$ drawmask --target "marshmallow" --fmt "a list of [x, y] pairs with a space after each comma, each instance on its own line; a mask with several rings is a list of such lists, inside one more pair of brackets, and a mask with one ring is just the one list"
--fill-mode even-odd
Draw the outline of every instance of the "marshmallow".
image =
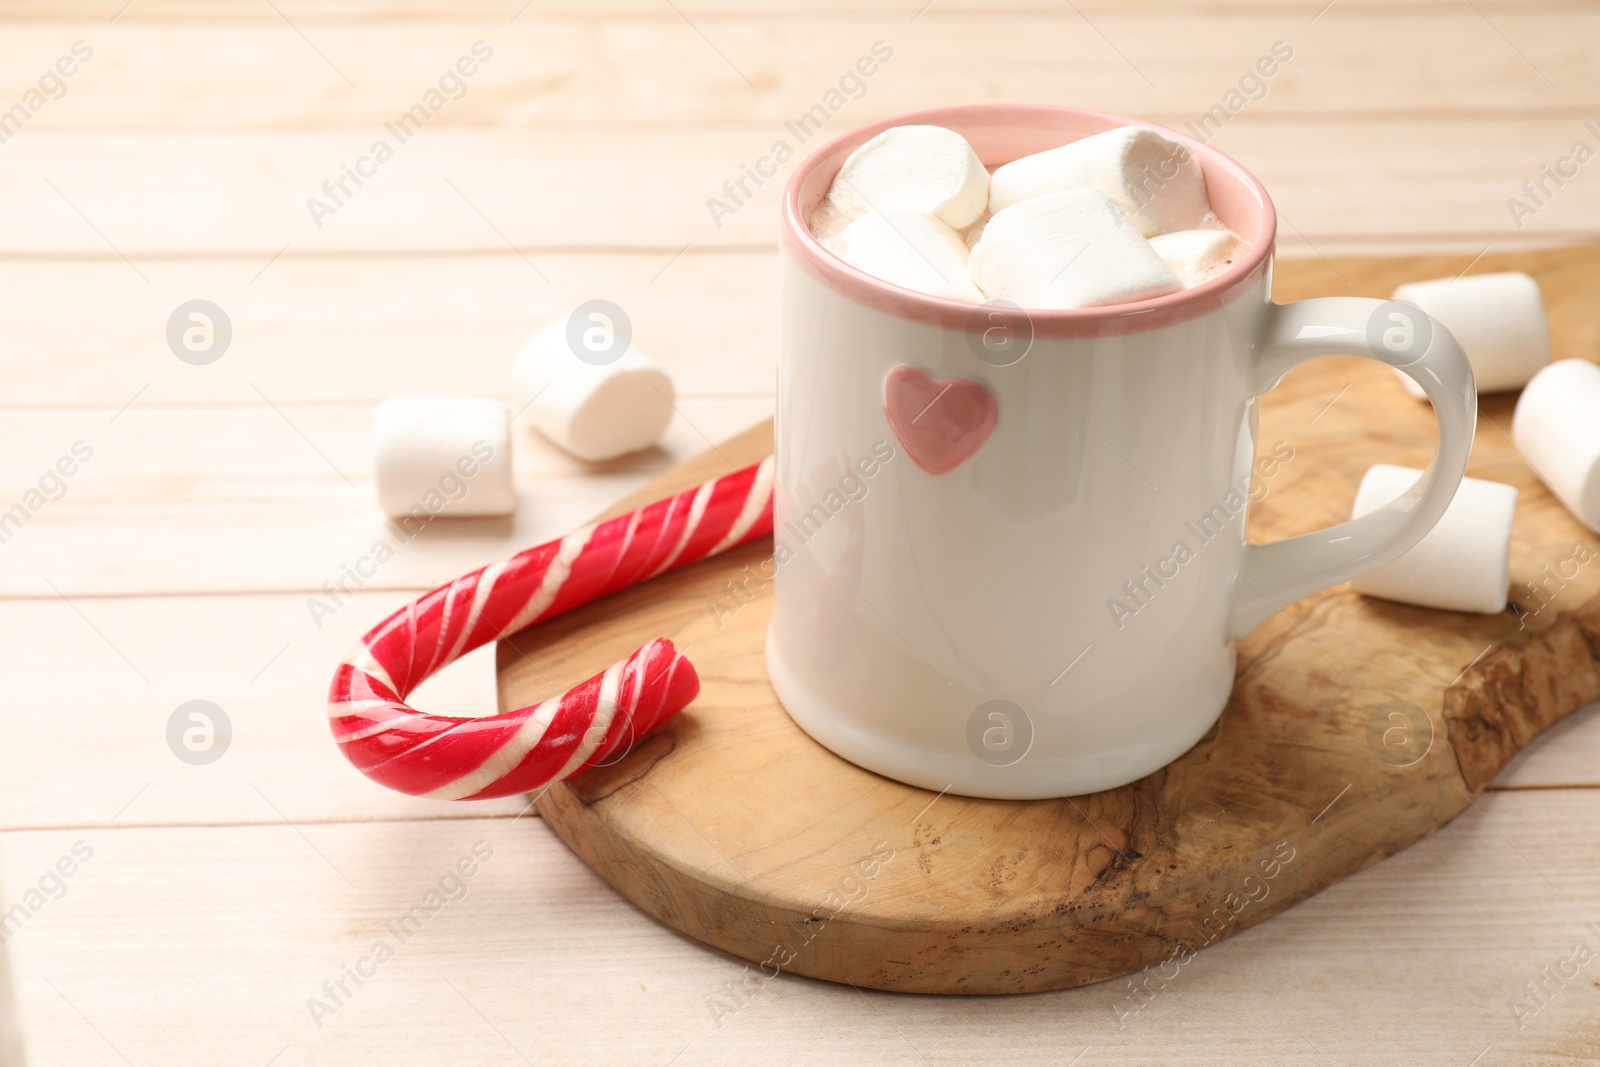
[[825, 198], [814, 207], [807, 218], [807, 225], [813, 237], [831, 251], [835, 250], [837, 239], [852, 220], [844, 215], [832, 202]]
[[963, 229], [982, 215], [989, 197], [989, 173], [964, 137], [942, 126], [910, 125], [887, 129], [855, 150], [846, 160], [831, 186], [827, 199], [848, 218], [855, 219], [869, 212], [901, 208], [932, 215], [955, 229]]
[[[1469, 360], [1480, 394], [1524, 386], [1550, 359], [1549, 331], [1538, 284], [1525, 273], [1509, 272], [1433, 280], [1402, 285], [1393, 292], [1393, 298], [1417, 306], [1448, 329]], [[1411, 378], [1397, 371], [1405, 388], [1420, 400], [1426, 395]]]
[[621, 355], [607, 356], [603, 348], [584, 350], [591, 329], [566, 317], [554, 320], [531, 336], [517, 355], [512, 372], [513, 404], [544, 437], [574, 456], [589, 461], [605, 461], [656, 444], [674, 415], [675, 391], [671, 380], [657, 363], [615, 335], [599, 336], [606, 346], [622, 347]]
[[1161, 234], [1150, 238], [1150, 245], [1188, 289], [1222, 273], [1245, 254], [1247, 246], [1239, 236], [1226, 229], [1195, 229]]
[[419, 508], [429, 516], [487, 516], [511, 514], [515, 509], [508, 408], [501, 401], [460, 397], [405, 397], [386, 400], [377, 406], [373, 442], [373, 458], [380, 508], [390, 516], [406, 516]]
[[969, 251], [979, 242], [991, 216], [987, 210], [971, 225], [964, 231], [965, 244]]
[[981, 303], [984, 298], [967, 274], [968, 251], [961, 235], [935, 217], [899, 208], [881, 212], [870, 212], [851, 223], [833, 245], [837, 255], [856, 268], [885, 281], [934, 296]]
[[1600, 367], [1583, 359], [1566, 359], [1551, 363], [1537, 373], [1521, 394], [1512, 420], [1512, 437], [1518, 450], [1553, 493], [1578, 519], [1594, 531], [1600, 531]]
[[1113, 129], [1002, 165], [992, 175], [988, 207], [995, 213], [1032, 198], [1072, 188], [1094, 188], [1120, 204], [1144, 236], [1196, 229], [1221, 227], [1211, 210], [1201, 166], [1186, 147], [1148, 127], [1129, 126]]
[[[1350, 586], [1359, 593], [1394, 601], [1444, 610], [1496, 614], [1506, 609], [1510, 584], [1509, 547], [1517, 490], [1511, 485], [1465, 477], [1437, 525], [1419, 542], [1398, 559], [1353, 579]], [[1423, 475], [1421, 470], [1380, 464], [1369, 469], [1360, 485], [1351, 517], [1361, 517], [1401, 497]]]
[[1136, 229], [1118, 205], [1103, 193], [1090, 189], [1074, 189], [1028, 199], [994, 214], [968, 260], [969, 275], [989, 300], [1006, 299], [1023, 308], [1043, 310], [1094, 307], [1141, 300], [1181, 290], [1183, 284]]

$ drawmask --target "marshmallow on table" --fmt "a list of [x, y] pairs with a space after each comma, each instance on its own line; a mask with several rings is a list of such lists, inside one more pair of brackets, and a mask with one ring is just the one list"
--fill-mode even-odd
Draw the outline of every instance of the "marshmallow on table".
[[403, 397], [382, 401], [377, 408], [374, 431], [373, 456], [380, 507], [388, 516], [406, 516], [420, 509], [430, 516], [493, 516], [513, 513], [517, 500], [513, 485], [509, 411], [502, 401], [461, 397]]
[[[1515, 271], [1426, 281], [1402, 285], [1393, 292], [1393, 299], [1415, 305], [1446, 327], [1470, 362], [1480, 394], [1521, 387], [1550, 362], [1550, 344], [1548, 327], [1539, 287], [1530, 276]], [[1397, 371], [1406, 390], [1420, 400], [1426, 395], [1410, 377]]]
[[1197, 229], [1170, 232], [1152, 237], [1149, 242], [1156, 252], [1187, 288], [1192, 288], [1225, 271], [1245, 254], [1247, 246], [1239, 236], [1227, 229]]
[[533, 334], [517, 355], [512, 372], [513, 404], [541, 434], [562, 449], [583, 460], [598, 462], [646, 448], [658, 441], [674, 415], [675, 388], [663, 368], [631, 345], [614, 357], [575, 350], [569, 339], [573, 330], [569, 319], [560, 317]]
[[1565, 359], [1550, 364], [1538, 372], [1522, 391], [1512, 420], [1512, 437], [1517, 448], [1554, 495], [1581, 521], [1594, 531], [1600, 531], [1600, 367], [1583, 359]]
[[1092, 187], [1119, 203], [1144, 236], [1196, 229], [1221, 227], [1211, 208], [1200, 163], [1186, 147], [1148, 127], [1126, 126], [1089, 136], [1057, 148], [1018, 159], [997, 168], [990, 181], [989, 208], [995, 213], [1030, 199], [1068, 189]]
[[875, 210], [906, 209], [932, 215], [953, 228], [964, 229], [984, 212], [989, 196], [989, 174], [967, 141], [959, 134], [941, 126], [909, 125], [889, 128], [859, 147], [848, 157], [832, 184], [827, 198], [845, 217], [853, 219]]
[[[1359, 593], [1408, 604], [1453, 611], [1497, 614], [1506, 608], [1510, 585], [1509, 547], [1517, 490], [1508, 484], [1463, 477], [1457, 493], [1436, 526], [1420, 542], [1396, 560], [1353, 579], [1350, 586]], [[1351, 517], [1359, 518], [1403, 496], [1424, 473], [1417, 469], [1378, 464], [1367, 471], [1358, 492]]]
[[968, 249], [961, 235], [937, 218], [909, 210], [891, 209], [881, 212], [870, 212], [853, 221], [833, 243], [834, 252], [857, 269], [902, 287], [945, 298], [982, 302], [984, 297], [967, 274]]
[[1184, 286], [1113, 200], [1095, 189], [1074, 189], [1025, 200], [998, 212], [990, 219], [978, 244], [971, 251], [968, 266], [970, 277], [990, 300], [1004, 299], [1029, 309], [1065, 309], [1102, 306], [1137, 301], [1178, 291]]

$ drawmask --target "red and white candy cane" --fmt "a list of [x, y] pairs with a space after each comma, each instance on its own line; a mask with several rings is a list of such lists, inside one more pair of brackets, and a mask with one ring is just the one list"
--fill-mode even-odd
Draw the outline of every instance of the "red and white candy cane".
[[759, 463], [623, 515], [580, 530], [464, 576], [425, 595], [377, 625], [338, 670], [331, 686], [329, 712], [334, 738], [350, 761], [373, 781], [408, 794], [437, 799], [484, 799], [527, 792], [606, 761], [687, 705], [698, 694], [699, 682], [692, 664], [665, 639], [652, 640], [623, 661], [566, 692], [529, 707], [483, 719], [431, 716], [409, 707], [404, 700], [423, 680], [471, 650], [609, 594], [771, 533], [773, 464], [771, 456]]

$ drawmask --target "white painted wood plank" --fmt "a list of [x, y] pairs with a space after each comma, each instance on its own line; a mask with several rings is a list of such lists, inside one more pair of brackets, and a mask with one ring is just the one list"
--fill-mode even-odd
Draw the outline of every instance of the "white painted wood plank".
[[[0, 827], [257, 823], [282, 825], [343, 820], [453, 818], [522, 811], [526, 801], [514, 798], [473, 806], [409, 798], [377, 786], [352, 769], [334, 746], [326, 722], [326, 692], [335, 667], [367, 629], [411, 598], [411, 593], [360, 593], [313, 619], [299, 596], [210, 596], [26, 602], [7, 605], [5, 663], [13, 706], [28, 709], [11, 720], [12, 739], [0, 751]], [[492, 652], [477, 653], [430, 680], [416, 697], [417, 706], [439, 714], [474, 715], [496, 711]], [[218, 728], [198, 754], [169, 738], [169, 725], [180, 705], [205, 700], [222, 710], [204, 712]], [[197, 725], [184, 714], [181, 730]]]
[[1498, 789], [1539, 789], [1559, 785], [1582, 784], [1595, 785], [1600, 783], [1600, 702], [1577, 711], [1536, 739], [1514, 757], [1495, 779], [1494, 787]]
[[[991, 100], [1058, 102], [1138, 114], [1191, 118], [1219, 103], [1254, 114], [1299, 115], [1463, 109], [1484, 113], [1556, 110], [1577, 116], [1600, 101], [1595, 42], [1600, 36], [1600, 11], [1569, 6], [1500, 6], [1491, 17], [1464, 4], [1377, 8], [1343, 4], [1312, 23], [1317, 6], [1126, 7], [964, 10], [937, 2], [913, 21], [920, 3], [876, 10], [705, 12], [692, 16], [663, 4], [599, 17], [590, 11], [560, 12], [537, 2], [512, 23], [509, 16], [388, 21], [296, 17], [260, 4], [248, 21], [36, 22], [10, 27], [0, 46], [0, 69], [14, 72], [16, 96], [78, 40], [93, 54], [27, 121], [27, 130], [336, 127], [374, 136], [420, 100], [463, 55], [484, 58], [429, 103], [428, 126], [465, 124], [738, 122], [777, 126], [823, 101], [860, 121], [937, 104]], [[1247, 75], [1276, 45], [1286, 64], [1261, 80]], [[876, 46], [884, 65], [864, 79], [847, 72]], [[948, 76], [981, 63], [981, 80]]]
[[[11, 412], [3, 416], [18, 443], [0, 475], [1, 512], [19, 504], [30, 510], [25, 523], [12, 522], [0, 551], [0, 596], [71, 597], [113, 594], [315, 591], [353, 565], [376, 570], [366, 588], [426, 589], [526, 547], [566, 533], [666, 468], [771, 415], [767, 398], [684, 401], [660, 447], [594, 467], [563, 456], [521, 424], [514, 427], [519, 511], [506, 519], [437, 519], [406, 541], [378, 510], [369, 459], [372, 407], [267, 407], [259, 403], [230, 410], [148, 407], [142, 399], [111, 423], [107, 409]], [[54, 500], [38, 493], [39, 479], [80, 440], [94, 451]], [[361, 560], [380, 557], [380, 541], [393, 553], [381, 566]]]
[[[712, 1008], [745, 965], [668, 931], [616, 896], [534, 819], [306, 826], [304, 839], [288, 826], [27, 832], [4, 835], [5, 899], [11, 903], [79, 839], [94, 852], [53, 899], [10, 940], [37, 1063], [250, 1063], [447, 1062], [580, 1064], [807, 1062], [874, 1065], [943, 1063], [1084, 1064], [1197, 1064], [1376, 1063], [1540, 1067], [1590, 1062], [1600, 1051], [1591, 1022], [1597, 1006], [1592, 960], [1529, 1014], [1524, 982], [1538, 981], [1582, 943], [1600, 949], [1600, 871], [1591, 836], [1571, 832], [1600, 818], [1600, 791], [1549, 794], [1494, 794], [1437, 836], [1196, 957], [1135, 1014], [1126, 981], [1034, 996], [961, 999], [874, 994], [791, 976], [756, 983], [746, 1005], [717, 1022]], [[387, 925], [416, 904], [477, 841], [494, 851], [464, 888], [402, 944]], [[382, 941], [396, 944], [392, 957], [317, 1025], [306, 1003]], [[1525, 1003], [1521, 1028], [1510, 1005]]]
[[[172, 255], [223, 252], [236, 257], [243, 284], [286, 249], [298, 255], [466, 251], [516, 255], [533, 290], [552, 250], [630, 250], [654, 251], [663, 263], [685, 247], [775, 248], [780, 187], [792, 161], [732, 213], [714, 216], [707, 203], [785, 133], [777, 125], [771, 129], [637, 130], [625, 137], [606, 130], [539, 129], [512, 134], [478, 129], [429, 129], [411, 141], [332, 215], [313, 220], [306, 203], [370, 146], [368, 138], [347, 133], [73, 134], [19, 136], [5, 146], [7, 167], [0, 171], [0, 254], [10, 257], [89, 256], [114, 262], [159, 288]], [[1214, 143], [1260, 174], [1285, 216], [1285, 238], [1423, 240], [1453, 233], [1487, 242], [1542, 235], [1551, 240], [1600, 231], [1600, 181], [1583, 169], [1528, 215], [1514, 220], [1506, 202], [1580, 140], [1600, 144], [1577, 118], [1497, 119], [1330, 120], [1318, 123], [1246, 116], [1225, 127]], [[856, 119], [842, 115], [826, 132], [843, 133]]]
[[[5, 0], [0, 5], [0, 18], [19, 22], [64, 21], [104, 22], [121, 12], [118, 23], [130, 24], [191, 21], [261, 23], [276, 18], [251, 0], [142, 0], [124, 10], [125, 0]], [[277, 7], [297, 23], [318, 24], [356, 19], [376, 23], [409, 20], [464, 22], [474, 19], [520, 21], [528, 16], [526, 0], [274, 0]], [[1310, 21], [1323, 5], [1305, 0], [1093, 0], [1075, 5], [1091, 15], [1130, 8], [1169, 12], [1229, 13], [1242, 9], [1272, 13]], [[846, 15], [866, 10], [911, 16], [919, 10], [901, 0], [866, 0], [859, 4], [830, 9], [796, 0], [684, 0], [676, 5], [687, 14], [780, 16], [792, 13]], [[601, 20], [619, 14], [660, 15], [660, 7], [648, 0], [539, 0], [539, 14], [589, 15]], [[1059, 10], [1054, 0], [941, 0], [921, 17], [928, 18], [933, 12], [986, 13]], [[1513, 0], [1481, 0], [1478, 6], [1493, 17], [1527, 10], [1531, 5]], [[1386, 0], [1340, 0], [1340, 11], [1373, 13], [1394, 9]], [[1581, 9], [1592, 7], [1592, 0], [1541, 0], [1539, 10]], [[1407, 8], [1453, 7], [1457, 0], [1411, 0]]]
[[[632, 325], [634, 346], [660, 361], [683, 396], [770, 394], [774, 386], [776, 254], [690, 251], [675, 260], [672, 253], [564, 254], [539, 257], [547, 283], [512, 254], [432, 258], [280, 259], [263, 273], [263, 262], [211, 258], [143, 265], [148, 283], [118, 260], [87, 262], [0, 261], [0, 312], [8, 340], [0, 349], [0, 374], [9, 386], [0, 397], [0, 426], [7, 406], [99, 405], [114, 411], [146, 386], [140, 405], [273, 403], [368, 402], [399, 394], [504, 395], [515, 353], [534, 330], [597, 297], [621, 306]], [[210, 299], [228, 316], [233, 340], [216, 362], [196, 367], [177, 359], [167, 341], [167, 325], [178, 306], [194, 299]]]

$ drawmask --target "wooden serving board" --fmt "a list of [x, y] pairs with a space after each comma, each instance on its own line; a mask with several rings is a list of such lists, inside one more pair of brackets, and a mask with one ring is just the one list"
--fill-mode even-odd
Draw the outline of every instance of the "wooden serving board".
[[[1292, 605], [1241, 642], [1234, 694], [1216, 727], [1173, 765], [1125, 788], [1055, 801], [1003, 802], [933, 794], [879, 777], [830, 754], [792, 724], [766, 683], [762, 654], [771, 587], [757, 589], [729, 615], [730, 583], [772, 551], [768, 540], [659, 579], [503, 643], [499, 655], [501, 705], [521, 707], [577, 681], [657, 635], [686, 648], [704, 683], [697, 701], [617, 763], [548, 789], [537, 801], [539, 812], [577, 854], [638, 906], [682, 932], [752, 962], [749, 983], [780, 970], [893, 991], [1007, 994], [1075, 986], [1151, 968], [1147, 983], [1169, 977], [1197, 952], [1426, 837], [1466, 809], [1513, 754], [1563, 715], [1600, 696], [1600, 542], [1554, 501], [1518, 456], [1508, 438], [1514, 395], [1484, 397], [1469, 475], [1510, 483], [1520, 490], [1511, 551], [1514, 607], [1494, 617], [1453, 614], [1367, 599], [1343, 586]], [[1408, 397], [1386, 368], [1355, 359], [1323, 359], [1294, 372], [1262, 402], [1261, 448], [1283, 441], [1294, 451], [1252, 510], [1249, 533], [1258, 542], [1347, 519], [1361, 474], [1376, 461], [1423, 467], [1434, 447], [1432, 409]], [[1582, 287], [1600, 274], [1600, 249], [1586, 248], [1482, 258], [1473, 271], [1523, 269], [1541, 280], [1551, 315], [1557, 357], [1597, 358], [1600, 318]], [[1398, 282], [1459, 273], [1468, 256], [1280, 264], [1277, 298], [1332, 294], [1387, 296]], [[665, 474], [615, 509], [620, 512], [755, 460], [771, 450], [771, 424], [758, 427]]]

